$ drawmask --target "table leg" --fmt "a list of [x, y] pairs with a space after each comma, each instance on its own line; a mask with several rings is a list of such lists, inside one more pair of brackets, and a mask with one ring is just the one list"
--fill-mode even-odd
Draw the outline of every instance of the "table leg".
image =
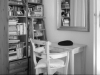
[[70, 64], [70, 74], [73, 75], [74, 75], [74, 50], [72, 50], [69, 55], [70, 57], [69, 56]]
[[86, 62], [86, 48], [85, 47], [81, 48], [84, 50], [81, 52], [81, 70], [82, 74], [85, 74], [85, 70]]

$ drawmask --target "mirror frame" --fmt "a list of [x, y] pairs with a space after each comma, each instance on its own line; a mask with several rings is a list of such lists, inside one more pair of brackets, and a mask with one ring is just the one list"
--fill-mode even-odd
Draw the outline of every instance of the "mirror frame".
[[[90, 11], [89, 12], [90, 9], [90, 3], [89, 5], [90, 0], [86, 0], [85, 3], [86, 3], [85, 6], [86, 4], [85, 9], [85, 27], [70, 27], [62, 26], [61, 23], [61, 14], [60, 16], [61, 12], [59, 8], [58, 0], [56, 0], [56, 14], [57, 12], [56, 19], [57, 17], [56, 22], [57, 26], [56, 24], [57, 28], [57, 30], [62, 30], [75, 31], [85, 32], [89, 32], [90, 30], [90, 22], [89, 17], [90, 19], [90, 13], [89, 15]], [[71, 24], [71, 23], [70, 22], [70, 24]]]

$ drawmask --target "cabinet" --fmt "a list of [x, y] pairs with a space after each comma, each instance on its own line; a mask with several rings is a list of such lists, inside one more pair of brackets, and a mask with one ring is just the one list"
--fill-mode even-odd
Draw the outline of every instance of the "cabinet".
[[[30, 32], [32, 32], [32, 37], [33, 35], [34, 39], [42, 40], [46, 40], [45, 29], [44, 23], [43, 10], [43, 6], [42, 2], [44, 1], [41, 0], [8, 0], [8, 37], [9, 49], [8, 53], [9, 65], [9, 74], [28, 74], [29, 72], [30, 67], [29, 67], [31, 62], [29, 60], [31, 59], [30, 52], [30, 42], [27, 40], [31, 37]], [[31, 27], [31, 31], [30, 29]]]

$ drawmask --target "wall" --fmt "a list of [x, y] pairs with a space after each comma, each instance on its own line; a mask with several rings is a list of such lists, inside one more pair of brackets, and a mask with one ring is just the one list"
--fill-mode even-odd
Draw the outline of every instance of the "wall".
[[83, 44], [87, 45], [86, 56], [86, 74], [93, 74], [93, 0], [90, 0], [90, 32], [78, 32], [74, 31], [76, 32], [72, 31], [61, 31], [56, 29], [56, 0], [44, 0], [44, 13], [46, 18], [45, 19], [46, 31], [47, 35], [47, 39], [53, 42], [55, 42], [63, 40], [71, 40], [75, 43]]
[[7, 20], [8, 22], [7, 13], [8, 13], [7, 8], [7, 0], [0, 0], [0, 75], [8, 74], [8, 66], [9, 68], [8, 63], [8, 25]]

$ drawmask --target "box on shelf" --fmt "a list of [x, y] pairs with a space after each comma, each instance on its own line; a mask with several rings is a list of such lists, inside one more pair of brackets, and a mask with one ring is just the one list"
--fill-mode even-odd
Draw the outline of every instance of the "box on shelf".
[[28, 11], [28, 16], [34, 16], [39, 17], [43, 16], [43, 6], [42, 5], [38, 5], [36, 6], [35, 6], [28, 8], [29, 12]]

